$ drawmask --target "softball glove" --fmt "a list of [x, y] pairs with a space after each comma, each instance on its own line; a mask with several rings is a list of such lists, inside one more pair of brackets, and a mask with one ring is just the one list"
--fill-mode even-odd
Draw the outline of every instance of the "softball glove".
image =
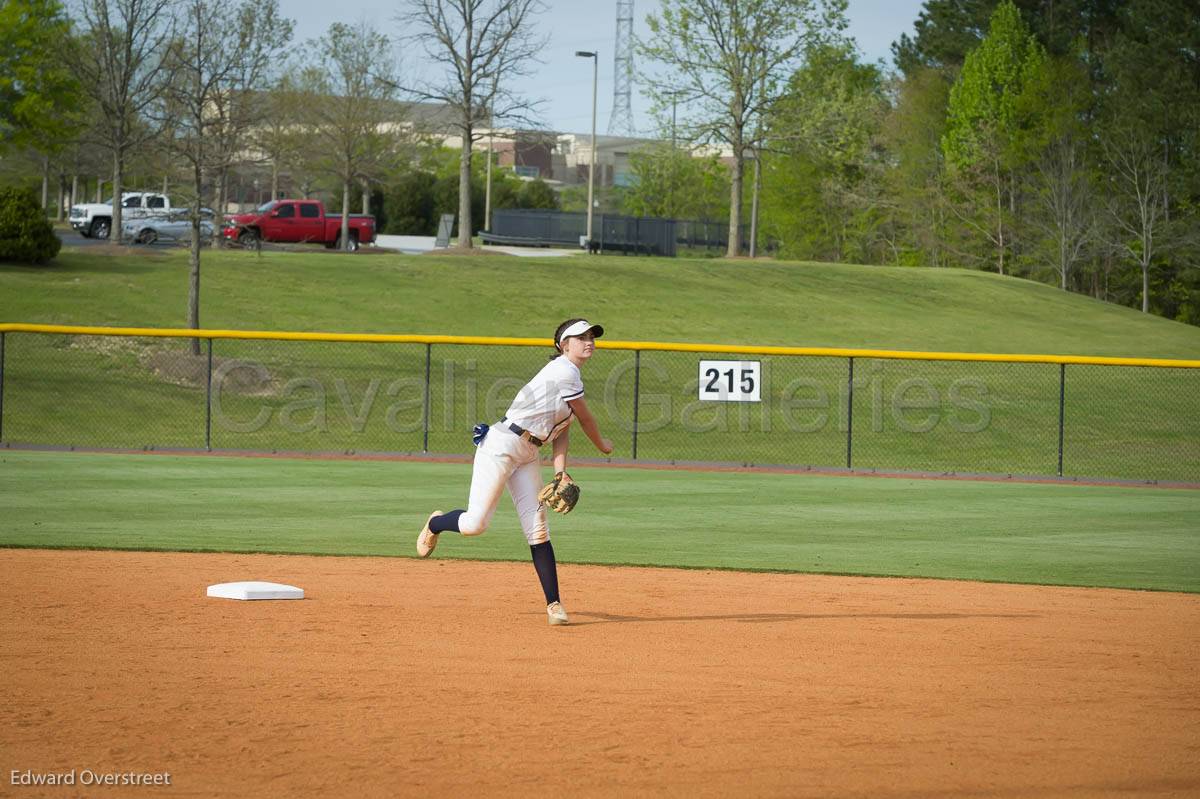
[[581, 491], [579, 487], [566, 472], [557, 472], [552, 481], [542, 489], [538, 496], [539, 501], [547, 507], [561, 514], [569, 513], [576, 505], [579, 499]]

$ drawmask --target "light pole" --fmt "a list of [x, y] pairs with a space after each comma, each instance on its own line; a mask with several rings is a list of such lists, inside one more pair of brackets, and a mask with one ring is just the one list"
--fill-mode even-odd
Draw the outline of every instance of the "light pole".
[[576, 51], [576, 57], [591, 58], [593, 61], [593, 106], [591, 144], [591, 151], [589, 169], [587, 222], [587, 241], [590, 249], [593, 235], [594, 186], [595, 168], [597, 155], [596, 146], [596, 120], [598, 69], [598, 51]]

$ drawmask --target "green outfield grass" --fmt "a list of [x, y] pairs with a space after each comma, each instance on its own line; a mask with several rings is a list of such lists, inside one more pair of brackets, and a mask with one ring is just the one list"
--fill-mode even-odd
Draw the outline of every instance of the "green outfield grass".
[[[814, 476], [754, 473], [707, 473], [579, 467], [571, 470], [585, 490], [576, 513], [551, 519], [556, 551], [563, 562], [927, 577], [1198, 592], [1200, 581], [1200, 492], [1164, 489]], [[457, 464], [7, 452], [0, 453], [0, 491], [5, 506], [0, 525], [0, 546], [143, 549], [360, 555], [411, 556], [416, 534], [430, 509], [462, 506], [469, 482], [469, 466]], [[439, 558], [526, 560], [529, 556], [508, 499], [503, 499], [491, 531], [477, 539], [446, 536], [436, 552]]]

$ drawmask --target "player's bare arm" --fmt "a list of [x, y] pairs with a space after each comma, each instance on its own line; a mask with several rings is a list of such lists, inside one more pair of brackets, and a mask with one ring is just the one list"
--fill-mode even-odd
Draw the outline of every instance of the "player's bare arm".
[[565, 472], [567, 467], [567, 455], [569, 447], [569, 428], [561, 433], [553, 442], [553, 468], [555, 474]]
[[613, 450], [612, 442], [601, 435], [596, 422], [584, 398], [580, 398], [569, 401], [570, 407], [577, 418], [583, 431], [597, 448], [605, 455], [611, 454]]

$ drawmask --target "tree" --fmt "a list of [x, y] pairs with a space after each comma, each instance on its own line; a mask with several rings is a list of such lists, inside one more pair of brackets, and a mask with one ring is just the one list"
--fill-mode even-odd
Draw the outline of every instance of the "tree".
[[1027, 223], [1040, 234], [1039, 254], [1053, 265], [1061, 288], [1066, 290], [1073, 271], [1098, 237], [1099, 222], [1093, 185], [1095, 175], [1089, 159], [1089, 134], [1086, 124], [1092, 99], [1091, 88], [1081, 58], [1052, 59], [1029, 84], [1020, 101], [1038, 122], [1021, 141], [1028, 151], [1027, 157], [1032, 166], [1027, 178], [1033, 202]]
[[686, 149], [659, 143], [631, 153], [630, 162], [633, 181], [623, 200], [623, 211], [631, 215], [683, 219], [715, 220], [727, 216], [729, 197], [729, 173], [715, 155], [699, 156]]
[[0, 152], [16, 147], [43, 145], [70, 137], [77, 126], [72, 112], [78, 105], [80, 87], [71, 72], [63, 64], [60, 56], [63, 43], [71, 38], [71, 25], [58, 0], [6, 0], [0, 3]]
[[397, 86], [394, 59], [388, 39], [361, 20], [354, 28], [341, 23], [333, 23], [326, 34], [314, 43], [314, 60], [302, 75], [306, 93], [307, 121], [316, 135], [321, 154], [319, 160], [342, 184], [342, 223], [339, 241], [345, 250], [355, 247], [349, 236], [349, 222], [351, 187], [371, 175], [394, 149], [401, 109], [394, 100]]
[[947, 106], [951, 83], [940, 69], [922, 68], [906, 76], [894, 90], [894, 106], [883, 122], [880, 141], [893, 165], [884, 175], [885, 193], [891, 202], [892, 247], [895, 260], [904, 265], [943, 266], [948, 264], [944, 245], [946, 209], [943, 194], [944, 160], [941, 149], [941, 139], [945, 132]]
[[835, 260], [869, 260], [875, 229], [882, 216], [878, 193], [883, 164], [878, 149], [878, 139], [888, 104], [880, 71], [877, 66], [859, 63], [853, 45], [821, 43], [806, 48], [804, 63], [791, 77], [768, 122], [767, 133], [771, 179], [768, 183], [772, 210], [768, 214], [768, 227], [779, 241], [794, 240], [787, 226], [802, 230], [809, 243], [802, 256]]
[[[218, 160], [215, 176], [217, 180], [216, 205], [222, 211], [226, 206], [229, 170], [238, 160], [246, 157], [247, 146], [253, 143], [252, 132], [269, 124], [269, 115], [277, 110], [263, 100], [264, 91], [269, 92], [280, 69], [280, 60], [292, 37], [295, 23], [282, 16], [278, 0], [261, 0], [257, 2], [242, 1], [236, 5], [230, 4], [230, 13], [235, 33], [226, 37], [233, 49], [229, 61], [230, 65], [222, 82], [222, 89], [213, 96], [214, 112], [219, 121], [215, 138]], [[214, 17], [213, 22], [218, 25], [220, 17]], [[277, 180], [277, 170], [272, 176]]]
[[647, 17], [652, 39], [637, 42], [641, 55], [666, 67], [667, 79], [649, 90], [660, 111], [681, 95], [689, 102], [683, 127], [689, 141], [726, 144], [731, 150], [731, 168], [728, 257], [740, 253], [744, 163], [747, 148], [755, 144], [753, 133], [758, 118], [767, 111], [778, 95], [780, 87], [806, 46], [821, 38], [835, 36], [845, 28], [845, 0], [662, 0], [659, 14]]
[[97, 129], [112, 159], [113, 207], [111, 233], [115, 241], [120, 241], [122, 221], [121, 199], [126, 159], [130, 152], [154, 138], [156, 132], [146, 121], [147, 111], [159, 101], [170, 78], [166, 65], [175, 30], [171, 16], [173, 0], [82, 0], [80, 8], [83, 24], [81, 35], [67, 43], [66, 52], [69, 64], [85, 92], [94, 103], [102, 119]]
[[[213, 177], [222, 175], [247, 121], [245, 114], [239, 118], [230, 113], [244, 105], [244, 98], [255, 84], [265, 79], [265, 72], [290, 35], [291, 24], [278, 21], [277, 0], [244, 0], [239, 7], [233, 0], [185, 0], [179, 38], [172, 43], [168, 72], [173, 77], [164, 92], [170, 150], [186, 162], [190, 175], [191, 234], [188, 309], [188, 327], [198, 330], [201, 268], [201, 212], [205, 192]], [[241, 22], [230, 36], [224, 21], [232, 19]], [[199, 339], [192, 339], [192, 354], [199, 354]], [[212, 203], [220, 209], [220, 190]]]
[[279, 199], [279, 183], [281, 168], [298, 164], [303, 147], [304, 134], [302, 130], [301, 98], [302, 94], [293, 77], [295, 70], [294, 65], [284, 65], [279, 80], [258, 96], [261, 104], [262, 117], [259, 124], [250, 129], [251, 142], [270, 164], [271, 175], [270, 196], [272, 200]]
[[1005, 259], [1012, 246], [1010, 225], [1014, 202], [1015, 170], [1022, 161], [1024, 134], [1031, 126], [1028, 103], [1022, 102], [1022, 94], [1037, 83], [1046, 65], [1045, 52], [1029, 32], [1012, 0], [1005, 0], [996, 9], [983, 42], [967, 56], [961, 73], [950, 93], [946, 131], [941, 142], [958, 204], [952, 207], [962, 224], [981, 235], [993, 245], [999, 274], [1005, 274]]
[[[1000, 0], [927, 0], [914, 24], [915, 36], [904, 34], [892, 46], [895, 64], [906, 77], [931, 67], [954, 75], [962, 66], [968, 53], [977, 47], [987, 33], [990, 20]], [[1099, 43], [1108, 39], [1116, 25], [1116, 16], [1122, 3], [1112, 0], [1016, 0], [1015, 4], [1044, 48], [1053, 56], [1066, 56], [1076, 51], [1080, 40]]]
[[1103, 142], [1105, 160], [1108, 168], [1109, 213], [1117, 234], [1111, 244], [1139, 266], [1142, 278], [1142, 312], [1150, 312], [1150, 270], [1162, 247], [1167, 221], [1167, 169], [1159, 154], [1157, 142], [1142, 129], [1133, 126], [1111, 132]]
[[989, 20], [997, 4], [997, 0], [926, 0], [914, 25], [914, 37], [903, 33], [899, 40], [891, 45], [896, 66], [907, 76], [927, 68], [961, 68], [967, 54], [977, 46], [986, 34]]
[[534, 29], [535, 18], [546, 8], [540, 0], [406, 0], [409, 13], [404, 22], [415, 30], [408, 38], [420, 44], [431, 62], [443, 73], [425, 86], [408, 85], [405, 90], [417, 98], [447, 105], [454, 115], [454, 126], [461, 138], [458, 195], [458, 247], [473, 247], [472, 170], [473, 145], [480, 137], [476, 130], [483, 126], [494, 127], [500, 121], [512, 123], [530, 122], [535, 105], [507, 87], [519, 85], [519, 79], [532, 73], [530, 69], [547, 42]]

